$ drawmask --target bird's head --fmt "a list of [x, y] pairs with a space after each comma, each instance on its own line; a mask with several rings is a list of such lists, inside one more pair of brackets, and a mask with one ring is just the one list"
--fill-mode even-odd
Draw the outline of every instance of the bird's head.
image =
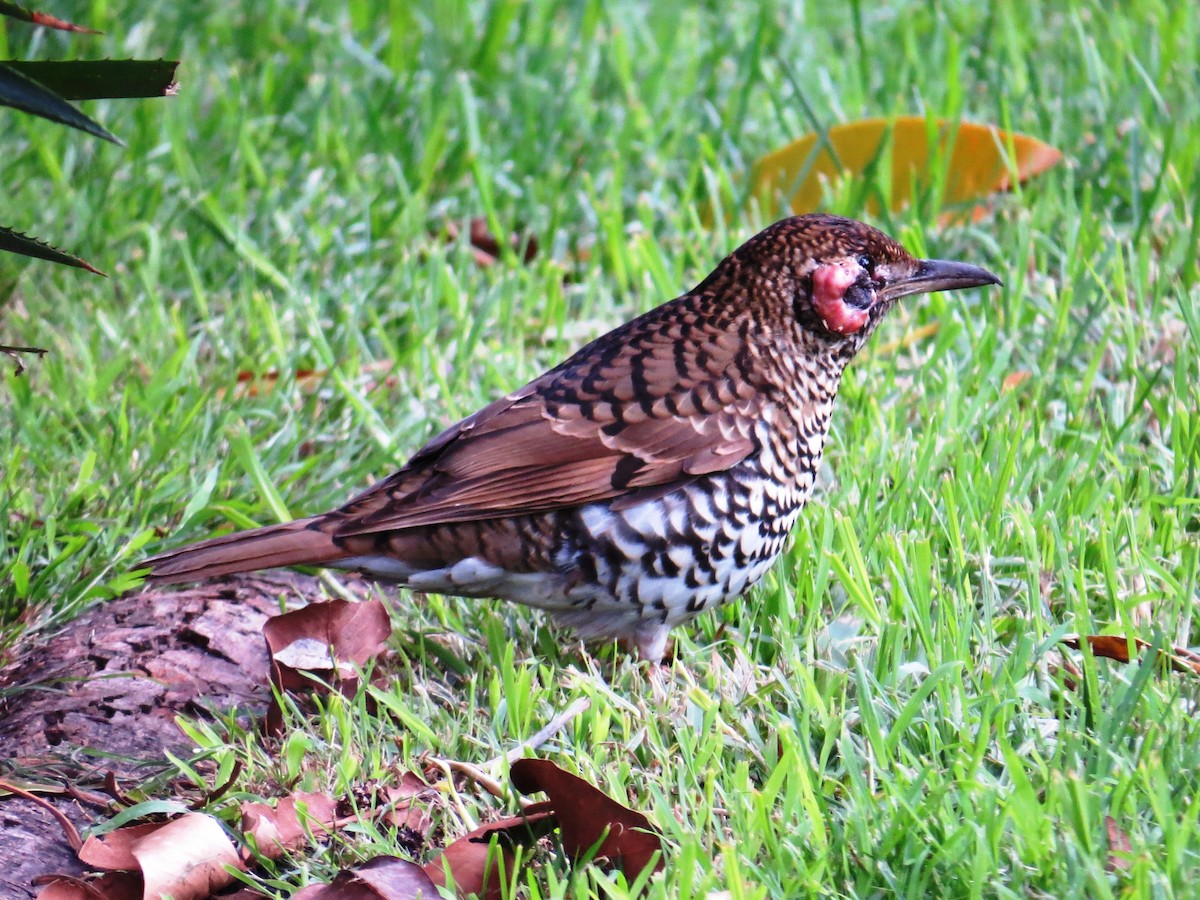
[[847, 358], [857, 351], [897, 299], [910, 295], [1002, 283], [995, 275], [980, 267], [964, 263], [913, 257], [903, 246], [879, 230], [855, 220], [825, 214], [810, 214], [781, 220], [752, 239], [734, 254], [741, 264], [756, 269], [766, 277], [758, 282], [781, 300], [788, 300], [790, 314], [800, 327]]

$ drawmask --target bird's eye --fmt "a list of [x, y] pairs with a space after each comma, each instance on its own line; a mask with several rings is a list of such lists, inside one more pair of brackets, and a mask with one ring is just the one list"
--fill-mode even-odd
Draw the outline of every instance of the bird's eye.
[[872, 259], [868, 256], [864, 254], [859, 256], [856, 261], [861, 268], [870, 276], [874, 276], [874, 271], [875, 265]]

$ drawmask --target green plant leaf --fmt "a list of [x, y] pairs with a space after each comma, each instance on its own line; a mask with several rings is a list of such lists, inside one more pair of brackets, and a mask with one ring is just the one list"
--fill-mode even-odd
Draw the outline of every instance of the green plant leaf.
[[92, 34], [100, 34], [101, 32], [63, 20], [47, 14], [30, 10], [5, 0], [0, 0], [0, 15], [42, 26], [60, 30]]
[[73, 127], [121, 146], [118, 139], [93, 120], [85, 115], [60, 97], [40, 84], [3, 63], [0, 63], [0, 105], [5, 105]]
[[84, 269], [90, 272], [106, 277], [104, 273], [94, 267], [83, 259], [73, 256], [36, 239], [0, 225], [0, 250], [7, 251], [27, 256], [51, 261]]
[[66, 100], [141, 98], [165, 96], [174, 93], [175, 84], [174, 77], [179, 61], [163, 60], [129, 60], [46, 61], [4, 60], [1, 64], [28, 77]]

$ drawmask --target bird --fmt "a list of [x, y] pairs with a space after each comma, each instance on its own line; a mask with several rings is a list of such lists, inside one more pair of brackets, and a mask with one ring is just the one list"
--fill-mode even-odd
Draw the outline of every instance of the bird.
[[843, 372], [896, 302], [909, 295], [1003, 284], [991, 271], [967, 263], [915, 257], [886, 233], [859, 221], [823, 213], [785, 217], [743, 243], [692, 289], [597, 338], [542, 375], [446, 429], [416, 451], [404, 466], [331, 512], [216, 537], [147, 559], [151, 582], [193, 581], [268, 568], [304, 565], [349, 570], [421, 592], [512, 601], [543, 610], [586, 642], [618, 640], [652, 663], [662, 661], [671, 629], [745, 593], [778, 557], [814, 486]]

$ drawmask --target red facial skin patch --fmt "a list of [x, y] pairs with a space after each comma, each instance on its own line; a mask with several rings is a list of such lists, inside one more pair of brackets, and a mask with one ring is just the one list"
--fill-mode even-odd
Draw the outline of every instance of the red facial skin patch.
[[828, 329], [838, 334], [847, 335], [856, 333], [868, 323], [869, 311], [847, 305], [844, 300], [845, 291], [857, 281], [857, 275], [838, 264], [826, 264], [814, 269], [812, 276], [812, 296], [814, 308]]

